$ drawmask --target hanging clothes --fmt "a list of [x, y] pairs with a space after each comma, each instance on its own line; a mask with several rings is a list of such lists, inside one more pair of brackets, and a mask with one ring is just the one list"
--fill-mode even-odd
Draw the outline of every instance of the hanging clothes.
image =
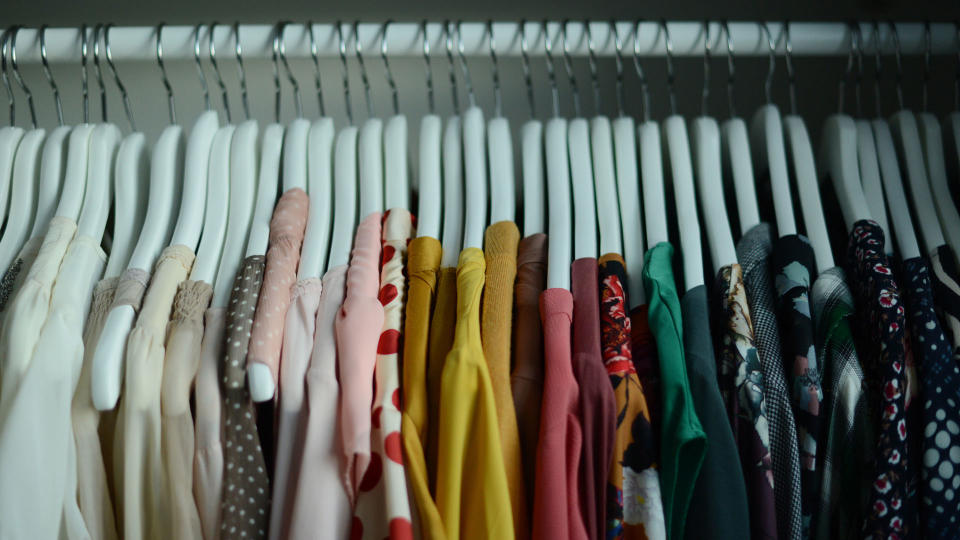
[[439, 417], [442, 375], [447, 356], [453, 346], [455, 326], [457, 319], [457, 268], [441, 267], [437, 280], [436, 300], [430, 328], [427, 363], [427, 397], [428, 409], [426, 463], [430, 480], [431, 492], [436, 495], [437, 479], [438, 447], [440, 421]]
[[[210, 307], [204, 313], [204, 334], [201, 343], [200, 363], [195, 383], [195, 443], [193, 495], [198, 509], [204, 540], [214, 540], [219, 538], [221, 497], [225, 467], [222, 412], [224, 406], [221, 391], [221, 381], [226, 379], [231, 370], [227, 365], [220, 368], [223, 361], [226, 309], [222, 307]], [[263, 256], [247, 257], [242, 266], [246, 266], [252, 259], [257, 260], [262, 273]], [[242, 381], [242, 366], [239, 370]]]
[[930, 258], [931, 279], [935, 306], [942, 326], [953, 348], [954, 361], [960, 363], [960, 271], [958, 271], [956, 255], [948, 245], [941, 245], [931, 253]]
[[5, 315], [7, 306], [19, 290], [26, 278], [29, 270], [35, 261], [38, 255], [45, 236], [36, 236], [30, 238], [23, 246], [12, 264], [4, 273], [0, 281], [0, 318]]

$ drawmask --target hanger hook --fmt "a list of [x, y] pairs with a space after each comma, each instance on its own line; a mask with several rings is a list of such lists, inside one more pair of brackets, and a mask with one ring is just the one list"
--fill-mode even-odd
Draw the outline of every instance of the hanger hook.
[[9, 79], [7, 71], [7, 44], [10, 38], [12, 27], [5, 30], [0, 40], [0, 77], [8, 95], [9, 110], [10, 126], [15, 125], [15, 99]]
[[924, 23], [924, 45], [923, 68], [922, 91], [922, 109], [924, 113], [928, 110], [928, 87], [930, 76], [930, 64], [932, 44], [930, 21], [926, 20]]
[[600, 86], [598, 74], [597, 57], [593, 38], [589, 20], [583, 21], [588, 50], [588, 64], [591, 77], [591, 81], [594, 98], [595, 111], [599, 115], [601, 108], [601, 99]]
[[280, 27], [279, 23], [273, 35], [272, 46], [272, 59], [275, 96], [274, 102], [275, 122], [279, 123], [280, 117], [281, 95], [281, 83], [279, 67], [280, 36], [279, 33]]
[[430, 57], [430, 46], [427, 28], [427, 20], [423, 19], [420, 24], [422, 39], [422, 47], [425, 69], [427, 96], [428, 110], [430, 114], [435, 114], [435, 101], [432, 68]]
[[772, 103], [772, 86], [776, 64], [776, 44], [766, 23], [758, 23], [758, 25], [765, 35], [768, 46], [768, 70], [764, 84], [764, 95], [767, 104]]
[[175, 104], [172, 86], [168, 78], [163, 59], [162, 38], [162, 33], [165, 23], [160, 22], [156, 28], [156, 34], [155, 47], [157, 63], [161, 73], [162, 82], [167, 93], [168, 107], [170, 122], [172, 124], [176, 124], [176, 115]]
[[202, 28], [202, 24], [196, 24], [194, 32], [194, 41], [193, 45], [195, 62], [203, 93], [205, 110], [211, 110], [210, 96], [204, 71], [201, 63], [200, 50], [200, 35]]
[[873, 28], [874, 40], [875, 68], [875, 83], [874, 88], [876, 112], [878, 118], [882, 116], [881, 99], [881, 92], [882, 60], [881, 56], [882, 42], [879, 24], [875, 19], [872, 24]]
[[567, 34], [567, 27], [570, 21], [568, 19], [561, 22], [561, 34], [562, 54], [565, 70], [572, 90], [574, 107], [575, 117], [581, 117], [581, 102], [579, 89], [573, 68], [572, 62], [572, 58], [569, 52]]
[[315, 84], [319, 107], [319, 113], [321, 117], [325, 115], [325, 109], [322, 90], [321, 79], [321, 73], [319, 63], [319, 59], [318, 48], [316, 40], [313, 21], [307, 21], [307, 27], [309, 34], [311, 56], [315, 69]]
[[727, 96], [729, 113], [731, 118], [735, 118], [734, 89], [735, 77], [734, 50], [728, 22], [724, 20], [720, 22], [721, 28], [725, 36], [728, 73], [727, 80]]
[[100, 46], [101, 34], [103, 30], [103, 24], [96, 24], [94, 31], [94, 42], [93, 46], [94, 64], [94, 70], [100, 91], [101, 103], [101, 116], [103, 122], [107, 122], [108, 117], [106, 93], [105, 86], [103, 81], [100, 63]]
[[347, 116], [348, 124], [353, 126], [353, 120], [352, 109], [350, 101], [350, 96], [349, 75], [346, 52], [346, 42], [343, 35], [342, 22], [338, 20], [336, 23], [338, 38], [338, 49], [341, 62], [342, 80], [344, 89], [345, 107], [345, 111]]
[[614, 38], [615, 50], [616, 82], [615, 90], [616, 94], [618, 116], [623, 117], [625, 114], [625, 105], [623, 77], [624, 73], [623, 50], [623, 43], [621, 39], [616, 25], [616, 21], [611, 19], [609, 22], [610, 27], [610, 31]]
[[792, 115], [797, 115], [796, 76], [793, 61], [793, 50], [790, 32], [790, 23], [787, 19], [783, 25], [783, 33], [785, 41], [785, 62], [788, 80], [788, 85], [790, 105], [790, 111]]
[[[640, 63], [640, 45], [639, 38], [641, 22], [638, 18], [634, 25], [633, 52], [633, 61], [634, 67], [639, 79], [641, 87], [641, 103], [643, 118], [646, 123], [650, 120], [650, 100], [648, 84], [642, 67]], [[672, 70], [672, 64], [667, 68]]]
[[225, 114], [228, 124], [232, 122], [228, 99], [227, 90], [220, 73], [216, 58], [215, 39], [215, 29], [219, 22], [214, 21], [209, 26], [209, 30], [208, 51], [209, 59], [215, 75], [215, 80], [221, 91], [222, 102], [224, 107]]
[[388, 56], [387, 34], [389, 26], [393, 21], [389, 19], [383, 23], [380, 42], [380, 51], [382, 60], [384, 64], [387, 82], [391, 90], [394, 114], [399, 116], [399, 108], [398, 89], [389, 63]]
[[486, 28], [489, 40], [489, 50], [492, 62], [492, 73], [494, 97], [494, 116], [498, 117], [502, 116], [502, 98], [499, 71], [499, 66], [497, 54], [492, 19], [487, 19]]
[[467, 91], [469, 103], [471, 107], [476, 106], [476, 98], [468, 65], [465, 54], [465, 48], [462, 35], [462, 21], [458, 20], [455, 26], [457, 38], [457, 48], [464, 79], [464, 83]]
[[535, 104], [531, 69], [530, 69], [529, 46], [526, 35], [526, 19], [521, 19], [519, 24], [520, 40], [521, 62], [523, 74], [525, 82], [530, 113], [530, 118], [535, 118]]
[[899, 108], [904, 110], [904, 103], [902, 87], [902, 65], [901, 50], [899, 36], [899, 32], [896, 26], [892, 21], [888, 21], [888, 24], [891, 28], [894, 45], [896, 68], [896, 91]]
[[444, 33], [444, 38], [446, 53], [449, 65], [449, 76], [451, 88], [454, 114], [458, 114], [460, 110], [458, 87], [456, 77], [455, 62], [453, 52], [454, 47], [452, 34], [449, 28], [451, 21], [447, 20], [443, 21]]
[[355, 43], [355, 50], [361, 75], [361, 79], [364, 89], [365, 98], [367, 107], [368, 118], [374, 117], [373, 108], [371, 97], [371, 89], [362, 54], [362, 46], [359, 34], [359, 21], [355, 20], [353, 24]]
[[127, 91], [119, 76], [112, 58], [112, 52], [110, 44], [110, 31], [113, 26], [111, 22], [104, 27], [104, 41], [105, 57], [114, 79], [114, 81], [121, 94], [122, 103], [132, 132], [137, 131], [129, 98]]
[[53, 94], [57, 113], [58, 125], [64, 126], [61, 100], [58, 87], [52, 75], [48, 62], [45, 37], [46, 31], [48, 26], [45, 24], [40, 27], [39, 34], [40, 51], [41, 61], [44, 73], [51, 87]]
[[708, 112], [708, 103], [710, 92], [709, 88], [710, 82], [710, 66], [711, 56], [710, 33], [710, 23], [707, 19], [704, 23], [704, 70], [703, 85], [701, 97], [701, 116], [707, 116]]
[[36, 113], [32, 93], [25, 84], [19, 71], [17, 60], [16, 46], [18, 33], [21, 27], [14, 25], [10, 39], [10, 55], [11, 67], [13, 71], [14, 77], [18, 85], [27, 97], [28, 108], [30, 112], [32, 125], [35, 130], [37, 126]]
[[548, 78], [551, 86], [553, 114], [555, 118], [559, 116], [559, 91], [557, 82], [553, 56], [553, 45], [549, 33], [548, 23], [545, 19], [542, 23], [544, 36], [545, 56]]
[[665, 44], [668, 92], [671, 115], [675, 115], [677, 110], [676, 103], [676, 99], [674, 87], [675, 77], [675, 73], [673, 61], [673, 44], [669, 33], [668, 24], [665, 19], [661, 19], [660, 24], [664, 37]]
[[286, 54], [284, 31], [288, 23], [283, 21], [278, 24], [278, 30], [277, 34], [279, 39], [279, 57], [283, 65], [288, 80], [292, 86], [296, 115], [299, 119], [303, 116], [302, 111], [302, 103], [299, 85], [289, 65]]
[[247, 120], [251, 117], [250, 112], [246, 78], [242, 55], [242, 48], [240, 36], [240, 26], [238, 20], [232, 24], [235, 43], [235, 54], [237, 62], [238, 76], [240, 84], [242, 106]]
[[[80, 28], [81, 74], [82, 115], [85, 125], [89, 120], [89, 101], [88, 78], [87, 66], [88, 46], [87, 25], [82, 23]], [[4, 78], [5, 76], [5, 68], [4, 70]]]
[[[850, 32], [850, 46], [845, 71], [838, 85], [838, 113], [843, 113], [844, 109], [845, 94], [847, 81], [851, 76], [855, 77], [853, 70], [861, 44], [860, 42], [861, 36], [859, 30], [859, 25], [852, 21], [847, 24]], [[858, 96], [858, 117], [859, 115], [859, 93]]]

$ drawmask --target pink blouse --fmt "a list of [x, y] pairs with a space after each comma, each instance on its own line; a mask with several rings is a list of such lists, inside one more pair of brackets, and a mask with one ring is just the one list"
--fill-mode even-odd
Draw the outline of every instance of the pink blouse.
[[366, 217], [358, 226], [347, 276], [345, 299], [336, 320], [337, 349], [339, 360], [339, 378], [342, 389], [340, 411], [343, 434], [341, 447], [345, 461], [345, 483], [351, 502], [355, 502], [358, 490], [370, 462], [371, 432], [371, 410], [373, 399], [373, 383], [377, 352], [378, 337], [384, 323], [384, 309], [378, 298], [381, 216], [378, 211]]
[[270, 227], [270, 246], [266, 256], [266, 269], [252, 328], [247, 360], [248, 365], [258, 363], [268, 366], [276, 383], [278, 377], [285, 319], [291, 299], [291, 288], [296, 281], [296, 277], [309, 208], [309, 198], [302, 189], [294, 188], [284, 193], [276, 205]]

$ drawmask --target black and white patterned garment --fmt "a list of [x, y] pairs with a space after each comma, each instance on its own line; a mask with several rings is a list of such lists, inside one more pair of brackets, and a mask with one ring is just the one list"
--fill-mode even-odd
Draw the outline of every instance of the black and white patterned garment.
[[956, 255], [948, 245], [941, 245], [930, 254], [930, 268], [935, 307], [942, 327], [953, 348], [955, 361], [960, 365], [960, 272], [957, 267]]

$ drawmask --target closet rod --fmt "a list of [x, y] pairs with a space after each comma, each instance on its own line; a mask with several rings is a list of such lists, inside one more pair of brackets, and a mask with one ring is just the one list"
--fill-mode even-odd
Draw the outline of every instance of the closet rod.
[[[850, 28], [846, 22], [790, 22], [790, 36], [794, 55], [823, 56], [847, 55], [850, 47]], [[112, 54], [115, 60], [153, 60], [155, 56], [155, 27], [113, 27], [110, 32]], [[390, 57], [422, 55], [422, 36], [420, 23], [396, 22], [389, 25], [387, 44]], [[667, 22], [675, 56], [703, 56], [704, 26], [702, 22]], [[769, 54], [768, 41], [756, 22], [729, 22], [735, 55], [763, 56]], [[79, 54], [79, 28], [48, 28], [46, 34], [47, 51], [50, 62], [76, 62]], [[275, 25], [259, 24], [240, 26], [241, 42], [245, 58], [270, 58]], [[165, 26], [163, 32], [163, 55], [168, 60], [193, 58], [193, 26]], [[519, 22], [495, 22], [493, 26], [498, 56], [516, 56], [520, 55]], [[934, 54], [951, 54], [957, 51], [957, 27], [952, 23], [931, 23], [930, 28], [930, 52]], [[465, 55], [488, 56], [486, 22], [463, 22], [461, 28]], [[645, 56], [665, 55], [663, 34], [659, 21], [642, 21], [639, 27], [639, 52]], [[896, 22], [902, 54], [923, 54], [925, 49], [924, 23]], [[288, 57], [307, 57], [311, 54], [309, 34], [304, 24], [287, 24], [283, 35]], [[340, 53], [335, 23], [313, 24], [319, 56], [334, 57]], [[24, 27], [19, 33], [17, 45], [18, 61], [24, 63], [40, 62], [38, 30]], [[597, 55], [612, 56], [615, 52], [615, 44], [609, 22], [591, 21], [590, 28]], [[573, 55], [584, 56], [589, 53], [583, 22], [572, 21], [567, 24], [568, 51]], [[359, 35], [364, 51], [379, 51], [382, 23], [359, 23]], [[531, 55], [543, 55], [542, 22], [527, 21], [525, 29]], [[617, 27], [625, 56], [633, 53], [635, 23], [618, 20]], [[220, 50], [232, 51], [234, 37], [231, 25], [221, 24], [214, 31], [215, 46]], [[432, 51], [443, 51], [442, 22], [429, 22], [426, 28]], [[889, 24], [881, 22], [879, 26], [881, 50], [886, 54], [894, 54], [893, 32]], [[779, 55], [785, 52], [783, 22], [768, 22]], [[865, 51], [872, 50], [876, 42], [873, 22], [860, 22]], [[715, 51], [725, 47], [719, 22], [712, 22], [709, 34]], [[547, 23], [555, 51], [559, 51], [561, 22]], [[354, 51], [353, 23], [343, 22], [348, 50]], [[202, 31], [202, 42], [207, 43], [207, 26]]]

